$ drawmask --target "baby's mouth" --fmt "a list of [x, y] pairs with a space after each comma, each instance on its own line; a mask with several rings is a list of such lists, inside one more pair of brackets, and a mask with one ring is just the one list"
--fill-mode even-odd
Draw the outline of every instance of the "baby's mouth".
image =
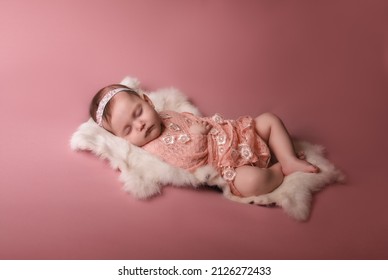
[[146, 131], [145, 136], [146, 137], [150, 134], [154, 126], [155, 125], [151, 125]]

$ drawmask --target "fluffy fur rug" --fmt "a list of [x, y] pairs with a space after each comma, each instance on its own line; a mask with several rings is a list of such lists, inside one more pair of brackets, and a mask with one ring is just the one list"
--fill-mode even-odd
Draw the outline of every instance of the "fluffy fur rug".
[[[138, 198], [143, 199], [159, 194], [163, 185], [188, 186], [197, 187], [201, 185], [216, 185], [221, 188], [225, 197], [235, 202], [263, 205], [276, 205], [282, 207], [286, 213], [297, 220], [304, 221], [309, 217], [312, 193], [318, 191], [328, 184], [339, 182], [344, 182], [345, 175], [324, 157], [324, 147], [304, 142], [295, 142], [296, 151], [304, 151], [307, 160], [321, 169], [321, 173], [315, 174], [296, 172], [286, 177], [280, 187], [271, 193], [259, 196], [242, 198], [233, 195], [230, 191], [225, 182], [210, 165], [197, 169], [194, 174], [188, 172], [182, 169], [173, 167], [138, 147], [129, 144], [124, 140], [113, 135], [98, 126], [93, 120], [89, 120], [82, 124], [72, 136], [70, 142], [72, 150], [84, 150], [91, 151], [100, 158], [108, 160], [112, 168], [120, 170], [120, 179], [124, 186], [124, 190]], [[157, 111], [166, 110], [173, 110], [181, 112], [190, 112], [200, 116], [199, 110], [189, 102], [185, 96], [173, 87], [152, 92], [147, 94], [153, 102]], [[121, 83], [142, 92], [137, 79], [126, 77]], [[153, 169], [152, 173], [148, 172]]]

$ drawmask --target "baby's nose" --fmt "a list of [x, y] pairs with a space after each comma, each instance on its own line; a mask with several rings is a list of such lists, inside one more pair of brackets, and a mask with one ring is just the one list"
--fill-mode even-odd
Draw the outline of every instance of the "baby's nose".
[[145, 123], [142, 121], [140, 121], [137, 123], [137, 127], [139, 131], [142, 131], [145, 127]]

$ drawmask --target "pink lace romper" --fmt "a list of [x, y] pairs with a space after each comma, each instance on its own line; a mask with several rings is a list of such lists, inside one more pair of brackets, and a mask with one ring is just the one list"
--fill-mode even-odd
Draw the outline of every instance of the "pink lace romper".
[[[232, 193], [238, 196], [242, 196], [233, 184], [236, 174], [235, 168], [245, 165], [254, 165], [263, 168], [267, 168], [270, 158], [270, 151], [266, 143], [256, 132], [254, 126], [254, 120], [247, 116], [238, 118], [237, 120], [224, 120], [221, 116], [217, 114], [210, 118], [195, 116], [189, 113], [180, 113], [172, 111], [163, 111], [160, 114], [164, 128], [162, 134], [156, 139], [141, 147], [172, 165], [192, 172], [197, 168], [211, 163], [219, 173], [228, 183]], [[212, 128], [207, 135], [190, 133], [190, 126], [194, 123], [199, 121], [205, 121], [211, 124]]]

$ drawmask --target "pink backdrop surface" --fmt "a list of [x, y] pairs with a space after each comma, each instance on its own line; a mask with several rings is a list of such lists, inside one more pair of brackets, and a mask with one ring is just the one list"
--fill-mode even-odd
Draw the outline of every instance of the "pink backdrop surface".
[[[388, 36], [387, 1], [307, 1], [186, 1], [172, 0], [30, 1], [0, 1], [0, 95], [1, 137], [0, 152], [0, 259], [388, 259], [387, 178], [387, 110]], [[169, 86], [180, 88], [206, 114], [220, 113], [229, 118], [247, 114], [255, 116], [269, 110], [282, 117], [293, 136], [325, 146], [330, 160], [344, 170], [348, 177], [347, 184], [330, 186], [315, 196], [310, 221], [299, 223], [286, 216], [281, 209], [272, 209], [230, 202], [213, 190], [166, 187], [161, 196], [145, 201], [138, 201], [122, 191], [117, 172], [111, 170], [107, 163], [87, 153], [75, 153], [70, 150], [69, 139], [78, 126], [87, 119], [88, 104], [95, 91], [107, 84], [120, 81], [126, 75], [137, 76], [148, 90]]]

